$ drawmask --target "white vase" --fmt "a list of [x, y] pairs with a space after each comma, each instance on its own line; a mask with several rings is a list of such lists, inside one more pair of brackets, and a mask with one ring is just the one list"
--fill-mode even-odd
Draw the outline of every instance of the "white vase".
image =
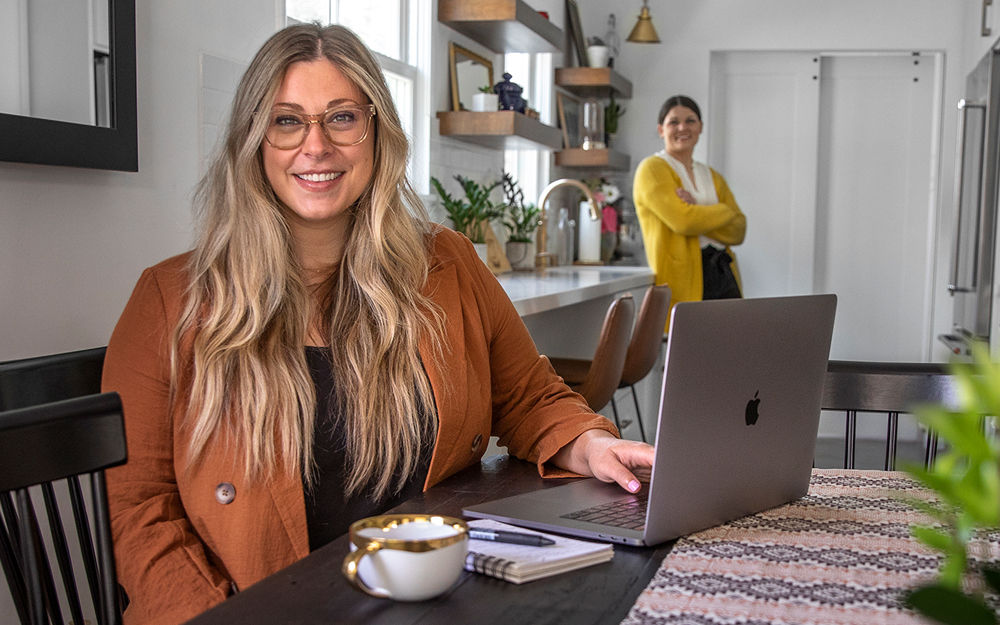
[[608, 66], [609, 48], [603, 45], [597, 45], [595, 46], [589, 46], [587, 49], [588, 62], [590, 67], [595, 68], [602, 68]]
[[475, 112], [482, 112], [497, 111], [499, 107], [499, 96], [494, 93], [484, 93], [480, 92], [473, 95], [472, 100], [472, 110]]
[[533, 244], [528, 242], [507, 241], [505, 250], [507, 259], [513, 269], [518, 270], [533, 270], [535, 267], [535, 255], [532, 250]]

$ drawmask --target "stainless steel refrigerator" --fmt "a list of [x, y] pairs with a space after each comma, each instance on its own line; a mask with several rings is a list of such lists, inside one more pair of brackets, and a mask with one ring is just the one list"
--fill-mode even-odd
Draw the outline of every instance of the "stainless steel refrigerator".
[[967, 77], [965, 96], [959, 103], [959, 125], [956, 166], [955, 204], [957, 211], [954, 252], [948, 289], [953, 299], [953, 332], [939, 337], [955, 354], [967, 354], [970, 341], [990, 341], [995, 258], [997, 235], [998, 167], [1000, 160], [1000, 51], [990, 50]]

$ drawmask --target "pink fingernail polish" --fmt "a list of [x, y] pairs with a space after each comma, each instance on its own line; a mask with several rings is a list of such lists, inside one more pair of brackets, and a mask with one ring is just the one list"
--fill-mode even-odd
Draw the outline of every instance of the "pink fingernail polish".
[[640, 486], [641, 486], [639, 482], [635, 480], [632, 480], [632, 481], [628, 483], [628, 488], [631, 492], [635, 492], [639, 490]]

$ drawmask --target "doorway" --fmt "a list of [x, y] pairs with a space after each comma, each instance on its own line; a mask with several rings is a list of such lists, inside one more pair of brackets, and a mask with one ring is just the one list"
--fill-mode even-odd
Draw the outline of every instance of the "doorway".
[[925, 361], [931, 353], [939, 128], [943, 57], [938, 53], [718, 52], [712, 54], [709, 110], [707, 117], [709, 164], [725, 176], [748, 220], [747, 240], [737, 249], [745, 293], [750, 297], [832, 292], [839, 298], [831, 359]]

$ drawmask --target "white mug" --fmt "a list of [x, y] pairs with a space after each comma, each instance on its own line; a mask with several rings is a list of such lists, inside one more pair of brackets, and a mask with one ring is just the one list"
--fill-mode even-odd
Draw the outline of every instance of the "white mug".
[[373, 596], [404, 601], [420, 601], [443, 594], [455, 583], [464, 567], [468, 542], [468, 526], [459, 519], [443, 516], [415, 514], [373, 516], [351, 524], [349, 532], [351, 551], [345, 558], [342, 571], [352, 585]]

